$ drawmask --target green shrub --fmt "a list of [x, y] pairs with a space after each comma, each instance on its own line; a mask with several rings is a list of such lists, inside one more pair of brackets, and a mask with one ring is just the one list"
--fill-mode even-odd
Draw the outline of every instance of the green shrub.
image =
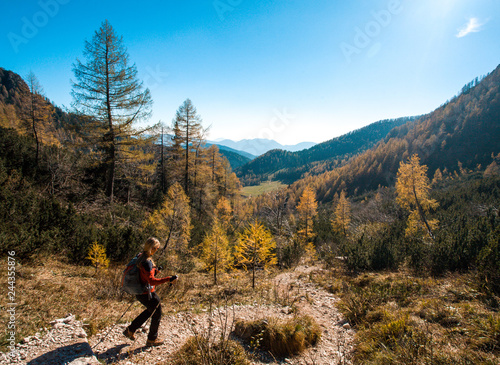
[[302, 245], [298, 242], [297, 238], [286, 242], [282, 249], [280, 253], [279, 261], [279, 265], [288, 268], [295, 266], [299, 263], [301, 259], [304, 255], [305, 251]]
[[487, 246], [482, 249], [479, 255], [478, 261], [479, 263], [479, 276], [484, 286], [498, 295], [500, 295], [500, 226], [493, 232], [489, 234]]
[[342, 255], [346, 258], [345, 262], [349, 270], [354, 271], [395, 269], [400, 263], [405, 256], [403, 241], [404, 243], [404, 227], [401, 222], [395, 221], [390, 225], [367, 235], [362, 234], [355, 238], [345, 239], [342, 245]]

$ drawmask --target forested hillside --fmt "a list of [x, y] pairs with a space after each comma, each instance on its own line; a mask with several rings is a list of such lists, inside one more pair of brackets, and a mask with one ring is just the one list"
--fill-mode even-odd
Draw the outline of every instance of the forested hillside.
[[218, 147], [220, 153], [227, 159], [233, 170], [251, 161], [255, 157], [248, 153], [242, 151], [238, 151], [226, 146], [220, 145], [213, 143], [207, 143], [207, 147], [213, 144]]
[[[498, 359], [500, 224], [498, 209], [500, 202], [499, 100], [500, 68], [484, 79], [465, 88], [460, 95], [432, 113], [415, 120], [385, 121], [303, 152], [306, 159], [320, 158], [334, 150], [344, 152], [344, 162], [318, 161], [315, 172], [334, 169], [314, 176], [309, 165], [303, 169], [311, 174], [286, 188], [243, 200], [238, 179], [215, 145], [205, 146], [199, 115], [189, 98], [178, 108], [172, 126], [173, 136], [166, 146], [152, 142], [158, 138], [146, 138], [131, 149], [117, 145], [125, 155], [117, 160], [112, 196], [108, 194], [109, 168], [105, 150], [87, 129], [96, 122], [89, 116], [65, 113], [51, 104], [38, 87], [30, 88], [17, 74], [2, 70], [0, 114], [0, 248], [4, 253], [15, 246], [16, 258], [28, 267], [43, 257], [55, 257], [72, 265], [95, 265], [95, 272], [103, 269], [109, 260], [118, 264], [117, 274], [148, 236], [158, 236], [168, 254], [159, 256], [158, 263], [203, 283], [198, 286], [188, 279], [176, 298], [192, 309], [193, 304], [210, 306], [222, 295], [239, 300], [243, 279], [253, 300], [268, 267], [279, 268], [293, 267], [305, 262], [317, 265], [319, 259], [330, 270], [319, 271], [310, 278], [340, 298], [338, 308], [357, 332], [354, 362], [360, 364], [382, 355], [407, 363], [407, 333], [418, 334], [414, 339], [420, 350], [410, 358], [434, 359], [434, 347], [440, 348], [440, 362], [453, 365], [462, 357], [474, 364]], [[36, 303], [28, 297], [19, 308], [19, 339], [32, 334], [47, 321], [45, 304], [64, 311], [72, 303], [56, 297], [47, 304]], [[19, 285], [34, 297], [42, 291], [25, 276], [19, 277]], [[93, 303], [104, 308], [121, 300], [120, 296], [107, 294], [102, 299], [91, 297]], [[111, 278], [95, 284], [101, 292], [117, 293], [117, 284]], [[358, 153], [391, 127], [391, 123], [402, 123], [371, 149]], [[91, 323], [106, 323], [98, 310], [89, 315]], [[389, 339], [378, 328], [402, 328]], [[253, 279], [241, 278], [242, 267], [251, 271]], [[216, 293], [207, 295], [208, 281], [213, 282]], [[298, 154], [282, 153], [293, 159], [300, 169]], [[290, 302], [275, 295], [277, 305]], [[78, 294], [82, 303], [89, 300], [88, 295]], [[34, 307], [39, 320], [31, 321]], [[465, 353], [463, 343], [474, 344]], [[5, 335], [0, 344], [4, 349], [7, 343]], [[409, 316], [426, 322], [408, 321]], [[101, 255], [91, 258], [94, 249]], [[444, 275], [454, 273], [453, 281]], [[441, 290], [451, 293], [443, 298]]]
[[32, 106], [35, 106], [40, 111], [44, 111], [50, 118], [42, 116], [39, 112], [35, 117], [39, 119], [38, 124], [40, 128], [40, 138], [44, 137], [49, 141], [54, 142], [69, 139], [70, 129], [63, 130], [62, 125], [70, 126], [74, 120], [73, 116], [64, 112], [59, 108], [51, 104], [50, 100], [43, 95], [43, 90], [33, 74], [28, 75], [27, 83], [17, 74], [11, 71], [7, 71], [0, 67], [0, 126], [6, 128], [12, 128], [24, 133], [28, 131], [33, 132], [33, 121]]
[[430, 176], [462, 172], [466, 170], [483, 169], [491, 164], [496, 165], [495, 158], [500, 152], [500, 67], [498, 67], [481, 81], [476, 81], [463, 87], [462, 93], [433, 112], [394, 129], [380, 142], [373, 148], [354, 158], [342, 167], [318, 176], [308, 177], [296, 183], [294, 189], [302, 190], [301, 186], [312, 185], [316, 187], [319, 200], [324, 202], [331, 201], [337, 193], [344, 189], [350, 194], [358, 194], [375, 189], [379, 186], [393, 186], [400, 162], [417, 153], [423, 164], [428, 165]]
[[[500, 12], [500, 1], [425, 1], [384, 1], [287, 1], [121, 2], [111, 0], [97, 7], [81, 0], [2, 1], [3, 41], [0, 75], [0, 255], [4, 295], [0, 296], [0, 320], [9, 329], [0, 334], [0, 365], [17, 364], [300, 365], [500, 365], [500, 82], [499, 20], [492, 15]], [[361, 117], [371, 124], [341, 136], [339, 131]], [[445, 101], [435, 98], [488, 70]], [[280, 145], [274, 138], [307, 141], [294, 146]], [[122, 34], [107, 19], [111, 9]]]
[[[178, 222], [168, 228], [180, 252], [187, 249], [186, 233], [199, 242], [204, 234], [206, 225], [221, 198], [227, 199], [236, 207], [239, 203], [239, 183], [228, 162], [219, 152], [217, 146], [206, 147], [201, 134], [195, 132], [201, 127], [194, 107], [188, 99], [179, 109], [173, 126], [174, 136], [170, 144], [163, 147], [155, 143], [156, 137], [151, 135], [137, 143], [119, 146], [120, 155], [116, 161], [112, 200], [107, 189], [109, 165], [104, 148], [100, 145], [106, 136], [105, 132], [96, 136], [95, 122], [88, 116], [65, 112], [51, 103], [33, 75], [33, 89], [18, 75], [0, 68], [0, 165], [1, 227], [0, 246], [2, 251], [15, 244], [19, 258], [27, 258], [41, 253], [55, 250], [69, 257], [76, 262], [83, 262], [92, 243], [96, 241], [106, 247], [113, 260], [126, 259], [145, 235], [154, 233], [143, 228], [148, 213], [159, 206], [166, 210], [163, 214], [178, 214], [180, 201], [189, 201], [194, 221]], [[187, 149], [185, 145], [187, 127], [191, 130]], [[181, 114], [187, 110], [192, 113], [187, 119]]]
[[299, 179], [304, 175], [316, 175], [344, 165], [352, 157], [369, 149], [386, 136], [393, 128], [414, 120], [415, 116], [396, 119], [380, 121], [349, 133], [314, 146], [308, 149], [296, 152], [291, 152], [283, 150], [272, 150], [244, 165], [236, 170], [238, 176], [245, 185], [255, 185], [270, 178], [289, 184]]

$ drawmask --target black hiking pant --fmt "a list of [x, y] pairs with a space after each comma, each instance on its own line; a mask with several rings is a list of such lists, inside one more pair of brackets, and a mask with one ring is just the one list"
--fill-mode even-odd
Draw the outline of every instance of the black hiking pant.
[[145, 310], [134, 319], [129, 327], [130, 332], [134, 332], [142, 326], [149, 318], [152, 315], [151, 323], [148, 336], [148, 340], [152, 341], [157, 339], [158, 335], [158, 331], [160, 323], [162, 313], [161, 308], [161, 301], [158, 295], [154, 292], [152, 292], [150, 300], [148, 294], [143, 294], [135, 296], [147, 309]]

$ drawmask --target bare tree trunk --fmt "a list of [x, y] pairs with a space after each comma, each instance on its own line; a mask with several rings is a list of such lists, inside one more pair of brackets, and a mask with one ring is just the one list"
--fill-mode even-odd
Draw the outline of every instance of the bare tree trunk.
[[255, 287], [255, 263], [253, 263], [252, 268], [252, 289], [256, 288]]
[[214, 284], [217, 285], [217, 271], [218, 253], [218, 241], [216, 237], [215, 244], [215, 252], [214, 269]]
[[185, 151], [186, 155], [185, 164], [185, 184], [184, 182], [185, 188], [185, 192], [187, 196], [188, 194], [189, 170], [189, 111], [186, 111], [186, 142]]
[[165, 176], [164, 157], [164, 130], [162, 125], [161, 136], [161, 189], [162, 193], [165, 193], [166, 192], [165, 187]]
[[40, 145], [39, 141], [36, 127], [35, 104], [35, 96], [32, 90], [31, 95], [31, 109], [32, 125], [33, 133], [35, 138], [36, 144], [36, 157], [35, 162], [36, 160], [36, 166], [38, 166], [39, 160], [39, 153]]
[[105, 57], [106, 71], [106, 102], [108, 125], [109, 130], [108, 137], [109, 148], [108, 163], [108, 172], [107, 193], [110, 199], [110, 203], [113, 204], [114, 194], [115, 165], [115, 139], [113, 127], [113, 121], [111, 111], [110, 86], [109, 63], [108, 56], [109, 50], [109, 46], [106, 42], [106, 52]]
[[428, 223], [423, 210], [417, 197], [415, 186], [413, 184], [413, 192], [418, 211], [421, 219], [424, 223], [427, 229], [428, 233], [430, 237], [434, 242], [435, 238], [433, 234], [430, 226]]

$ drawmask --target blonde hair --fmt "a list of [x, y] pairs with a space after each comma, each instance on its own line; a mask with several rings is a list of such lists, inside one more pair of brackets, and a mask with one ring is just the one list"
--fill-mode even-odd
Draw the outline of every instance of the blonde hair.
[[151, 237], [147, 239], [144, 246], [144, 252], [145, 252], [147, 257], [151, 257], [152, 256], [151, 252], [154, 248], [158, 248], [160, 247], [160, 243], [159, 240], [153, 237]]

